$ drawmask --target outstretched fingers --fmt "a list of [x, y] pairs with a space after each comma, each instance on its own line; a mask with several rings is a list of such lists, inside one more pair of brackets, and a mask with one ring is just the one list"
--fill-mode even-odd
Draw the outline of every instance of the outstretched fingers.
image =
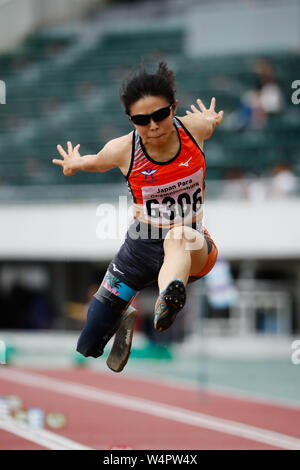
[[64, 164], [63, 160], [53, 159], [52, 158], [52, 163], [63, 167], [63, 162]]
[[203, 112], [207, 111], [207, 110], [201, 99], [198, 98], [197, 101], [197, 103], [201, 111]]
[[190, 106], [193, 112], [194, 113], [196, 113], [200, 111], [198, 110], [197, 109], [195, 106], [196, 105], [192, 105]]
[[217, 124], [217, 125], [221, 123], [223, 119], [224, 113], [224, 112], [222, 109], [217, 115], [217, 120], [216, 118]]
[[210, 106], [209, 110], [214, 111], [215, 109], [216, 102], [216, 98], [214, 96], [211, 100]]
[[210, 107], [207, 109], [203, 103], [201, 99], [198, 98], [196, 101], [199, 108], [199, 109], [194, 105], [193, 104], [190, 106], [191, 110], [186, 110], [186, 115], [191, 115], [197, 113], [204, 113], [207, 118], [210, 117], [210, 119], [214, 119], [216, 125], [220, 124], [223, 120], [224, 112], [223, 110], [216, 112], [215, 108], [216, 104], [216, 99], [217, 98], [213, 97], [210, 103]]
[[69, 155], [71, 155], [73, 151], [72, 143], [69, 141], [68, 140], [67, 145]]
[[57, 145], [57, 149], [60, 154], [63, 158], [66, 158], [67, 156], [67, 154], [61, 145]]

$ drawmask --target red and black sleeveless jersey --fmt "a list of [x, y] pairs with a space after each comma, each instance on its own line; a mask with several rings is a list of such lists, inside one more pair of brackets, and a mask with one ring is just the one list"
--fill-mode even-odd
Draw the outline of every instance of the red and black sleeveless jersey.
[[204, 196], [206, 164], [204, 154], [192, 136], [179, 119], [175, 117], [174, 122], [180, 141], [180, 148], [176, 155], [169, 161], [161, 162], [155, 161], [148, 154], [136, 129], [133, 134], [132, 154], [130, 167], [126, 178], [134, 207], [139, 207], [140, 215], [142, 207], [142, 220], [162, 226], [179, 223], [188, 223], [193, 219], [202, 219], [202, 204]]

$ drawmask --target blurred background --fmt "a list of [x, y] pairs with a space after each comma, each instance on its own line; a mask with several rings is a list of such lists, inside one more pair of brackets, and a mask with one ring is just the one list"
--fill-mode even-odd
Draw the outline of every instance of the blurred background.
[[215, 95], [218, 109], [225, 110], [224, 121], [205, 146], [207, 168], [205, 224], [220, 250], [218, 263], [207, 277], [189, 286], [188, 303], [169, 331], [159, 335], [153, 328], [153, 308], [158, 291], [156, 286], [146, 289], [135, 300], [139, 313], [128, 371], [174, 378], [299, 404], [300, 366], [292, 363], [292, 343], [300, 334], [300, 90], [300, 0], [144, 0], [127, 1], [99, 0], [0, 0], [0, 78], [1, 82], [0, 130], [0, 339], [6, 344], [7, 361], [16, 365], [105, 367], [104, 358], [83, 360], [75, 351], [77, 338], [84, 324], [88, 304], [102, 280], [109, 262], [120, 246], [125, 233], [118, 232], [110, 239], [102, 240], [96, 235], [101, 220], [97, 207], [108, 202], [118, 215], [119, 196], [129, 197], [124, 177], [118, 169], [103, 173], [80, 173], [68, 178], [50, 161], [57, 156], [56, 144], [81, 143], [81, 155], [97, 153], [107, 141], [132, 130], [120, 104], [119, 89], [122, 79], [140, 62], [154, 71], [159, 60], [165, 59], [176, 75], [180, 117], [199, 96], [206, 105]]

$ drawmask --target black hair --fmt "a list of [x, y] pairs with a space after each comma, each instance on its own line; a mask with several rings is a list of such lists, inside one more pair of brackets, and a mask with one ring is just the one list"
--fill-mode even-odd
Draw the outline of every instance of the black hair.
[[175, 100], [175, 76], [173, 71], [168, 68], [167, 63], [163, 61], [159, 63], [157, 71], [153, 74], [148, 73], [144, 67], [134, 74], [126, 78], [122, 83], [120, 90], [120, 98], [127, 114], [129, 114], [129, 109], [131, 105], [140, 99], [146, 96], [162, 96], [166, 98], [170, 104], [173, 104]]

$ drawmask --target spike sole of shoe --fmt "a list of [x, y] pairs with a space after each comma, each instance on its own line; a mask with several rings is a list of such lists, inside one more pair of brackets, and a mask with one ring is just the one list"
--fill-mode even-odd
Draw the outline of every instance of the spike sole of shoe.
[[118, 329], [116, 332], [112, 348], [108, 357], [106, 361], [107, 366], [114, 372], [121, 372], [124, 368], [128, 361], [130, 354], [133, 335], [137, 312], [133, 307], [129, 306], [127, 310], [124, 314], [124, 316]]
[[[167, 329], [171, 326], [175, 319], [179, 311], [184, 307], [186, 299], [186, 294], [185, 287], [182, 281], [174, 280], [167, 286], [163, 294], [163, 298], [165, 301], [166, 306], [166, 310], [155, 315], [154, 323], [154, 327], [159, 331], [163, 331]], [[161, 293], [154, 308], [156, 312], [158, 302], [160, 301]]]

